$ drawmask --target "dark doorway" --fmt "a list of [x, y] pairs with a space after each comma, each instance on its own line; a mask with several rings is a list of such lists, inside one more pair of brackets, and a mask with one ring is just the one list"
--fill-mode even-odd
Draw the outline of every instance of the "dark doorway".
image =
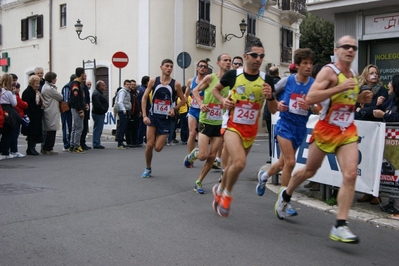
[[109, 96], [110, 90], [109, 83], [108, 68], [104, 67], [101, 67], [96, 69], [96, 81], [101, 80], [105, 82], [106, 86], [107, 89], [104, 91], [104, 95], [107, 99], [109, 103]]

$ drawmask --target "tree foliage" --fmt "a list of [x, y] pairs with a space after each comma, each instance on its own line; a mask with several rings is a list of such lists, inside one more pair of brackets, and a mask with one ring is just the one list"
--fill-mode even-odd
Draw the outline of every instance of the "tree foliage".
[[334, 25], [330, 22], [308, 12], [305, 18], [300, 25], [300, 31], [301, 35], [300, 40], [300, 48], [311, 48], [315, 53], [315, 59], [314, 64], [319, 63], [327, 64], [327, 63], [331, 62], [330, 56], [333, 55], [334, 43]]

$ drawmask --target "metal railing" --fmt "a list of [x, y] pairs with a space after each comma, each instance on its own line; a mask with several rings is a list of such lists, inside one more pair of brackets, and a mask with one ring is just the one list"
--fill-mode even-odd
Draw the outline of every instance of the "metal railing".
[[201, 21], [197, 21], [196, 24], [196, 44], [198, 45], [202, 45], [211, 47], [215, 47], [216, 45], [216, 40], [215, 42], [216, 36], [216, 27], [208, 22]]
[[299, 13], [303, 15], [306, 15], [306, 0], [280, 0], [278, 5], [280, 9], [287, 11], [293, 11]]
[[281, 56], [281, 62], [287, 63], [291, 63], [292, 61], [292, 47], [284, 46], [282, 47]]

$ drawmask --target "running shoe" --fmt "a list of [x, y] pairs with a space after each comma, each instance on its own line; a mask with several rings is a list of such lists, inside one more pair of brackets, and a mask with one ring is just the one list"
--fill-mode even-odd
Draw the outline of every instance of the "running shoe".
[[344, 225], [346, 226], [341, 226], [337, 228], [334, 226], [332, 226], [329, 237], [333, 240], [342, 242], [347, 243], [355, 244], [359, 243], [359, 239], [358, 236], [354, 235], [351, 231], [348, 226]]
[[217, 211], [220, 216], [223, 217], [228, 217], [229, 215], [230, 209], [230, 205], [233, 199], [232, 198], [232, 197], [225, 194], [224, 193], [221, 197], [220, 202], [217, 207]]
[[152, 170], [151, 169], [145, 168], [145, 169], [141, 176], [142, 178], [146, 178], [151, 177]]
[[218, 211], [217, 210], [218, 205], [220, 201], [221, 195], [217, 193], [217, 192], [219, 185], [217, 184], [215, 184], [212, 189], [213, 194], [214, 198], [212, 205], [214, 210], [217, 214]]
[[212, 167], [214, 169], [221, 169], [221, 162], [215, 159]]
[[123, 144], [122, 145], [118, 145], [117, 148], [117, 149], [122, 150], [126, 150], [127, 148], [127, 146]]
[[265, 188], [267, 180], [267, 177], [264, 181], [262, 178], [262, 176], [263, 176], [265, 172], [266, 171], [262, 170], [258, 172], [258, 183], [256, 187], [256, 191], [258, 195], [259, 196], [263, 196], [265, 192]]
[[287, 203], [286, 214], [286, 216], [290, 217], [295, 216], [299, 215], [298, 214], [296, 210], [292, 207], [290, 203]]
[[196, 182], [195, 186], [194, 187], [194, 191], [199, 194], [205, 194], [205, 191], [202, 187], [202, 183], [200, 182]]
[[283, 196], [282, 196], [284, 191], [286, 190], [286, 187], [281, 187], [279, 190], [278, 194], [278, 198], [275, 204], [275, 213], [277, 217], [277, 218], [281, 219], [281, 220], [285, 218], [286, 214], [286, 210], [287, 206], [288, 203], [284, 201]]
[[14, 152], [16, 153], [11, 153], [11, 155], [12, 155], [16, 158], [21, 158], [25, 157], [25, 155], [19, 152]]
[[194, 148], [184, 159], [184, 166], [187, 168], [192, 168], [193, 166], [194, 161], [196, 160], [195, 153], [198, 152], [198, 148]]

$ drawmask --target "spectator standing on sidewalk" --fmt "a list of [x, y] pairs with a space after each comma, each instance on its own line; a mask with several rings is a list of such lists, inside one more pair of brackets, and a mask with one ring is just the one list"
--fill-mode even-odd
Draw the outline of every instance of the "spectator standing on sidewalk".
[[[15, 158], [21, 158], [25, 157], [25, 155], [19, 152], [18, 149], [18, 140], [20, 133], [21, 129], [21, 125], [17, 127], [12, 131], [10, 149], [10, 155], [11, 155]], [[24, 111], [28, 106], [28, 104], [20, 98], [19, 91], [20, 93], [20, 85], [18, 82], [14, 82], [13, 85], [13, 92], [16, 96], [17, 104], [15, 107], [18, 112], [19, 115], [22, 119], [24, 116]]]
[[70, 102], [69, 102], [71, 109], [73, 123], [72, 127], [71, 138], [71, 143], [69, 151], [76, 153], [86, 153], [80, 145], [81, 136], [83, 129], [84, 112], [86, 108], [86, 101], [82, 83], [86, 78], [86, 74], [84, 68], [78, 67], [75, 71], [76, 78], [71, 84], [71, 89]]
[[128, 123], [126, 133], [126, 138], [127, 146], [129, 147], [133, 147], [133, 148], [137, 147], [137, 138], [139, 121], [139, 117], [141, 117], [141, 104], [139, 100], [138, 99], [138, 93], [137, 89], [136, 82], [135, 80], [131, 80], [131, 91], [130, 89], [131, 105], [132, 105], [130, 117], [129, 116]]
[[40, 154], [36, 150], [36, 143], [42, 143], [42, 131], [43, 105], [43, 99], [39, 90], [40, 84], [40, 79], [37, 75], [33, 75], [29, 77], [28, 84], [29, 84], [22, 94], [22, 100], [28, 103], [28, 107], [24, 111], [31, 121], [27, 127], [22, 127], [21, 132], [24, 136], [27, 136], [27, 149], [26, 154], [35, 156]]
[[[186, 103], [179, 108], [180, 130], [180, 138], [182, 145], [187, 145], [188, 137], [188, 120], [187, 116], [189, 107], [189, 105], [191, 102], [191, 96], [189, 95], [187, 99]], [[184, 95], [187, 87], [184, 85], [183, 87], [182, 85], [182, 91]], [[182, 101], [180, 100], [182, 99], [178, 98], [177, 103], [178, 104]]]
[[84, 92], [85, 104], [84, 115], [83, 124], [83, 128], [80, 141], [80, 146], [81, 146], [83, 150], [88, 150], [92, 148], [86, 144], [86, 140], [87, 134], [89, 130], [90, 109], [90, 91], [92, 84], [90, 80], [86, 80], [83, 80], [82, 87]]
[[[63, 151], [68, 151], [70, 147], [71, 136], [72, 126], [72, 115], [71, 110], [69, 110], [62, 113], [61, 114], [62, 131], [63, 145]], [[71, 90], [71, 85], [72, 81], [76, 78], [76, 74], [72, 74], [70, 78], [70, 80], [67, 84], [66, 83], [62, 89], [61, 93], [63, 96], [63, 101], [69, 103]]]
[[103, 131], [105, 115], [109, 109], [109, 105], [108, 101], [104, 95], [104, 91], [106, 90], [106, 85], [104, 81], [100, 80], [96, 84], [94, 90], [92, 94], [92, 108], [93, 130], [92, 141], [93, 149], [104, 149], [105, 147], [101, 145], [101, 136]]
[[127, 146], [123, 143], [127, 125], [128, 118], [130, 117], [132, 106], [130, 92], [131, 88], [131, 84], [130, 80], [125, 80], [122, 89], [118, 92], [117, 99], [117, 104], [116, 102], [118, 112], [119, 122], [119, 128], [117, 132], [117, 136], [118, 140], [117, 148], [123, 150], [127, 148]]
[[[13, 79], [11, 75], [7, 74], [2, 74], [0, 81], [0, 88], [1, 92], [0, 97], [0, 103], [4, 112], [8, 114], [7, 116], [13, 120], [17, 117], [13, 117], [11, 114], [12, 110], [16, 113], [18, 112], [14, 109], [17, 104], [17, 100], [16, 97], [11, 90], [12, 90], [12, 85]], [[10, 154], [10, 142], [12, 137], [12, 133], [16, 126], [20, 126], [19, 122], [10, 124], [6, 122], [3, 127], [3, 131], [1, 137], [0, 145], [1, 159], [10, 159], [15, 157]], [[19, 118], [18, 114], [15, 115]]]
[[55, 142], [56, 136], [56, 132], [59, 128], [60, 114], [60, 102], [62, 101], [63, 97], [61, 93], [57, 91], [56, 83], [57, 79], [57, 74], [53, 72], [47, 72], [45, 75], [45, 83], [42, 89], [42, 94], [44, 102], [44, 107], [43, 128], [46, 133], [45, 143], [43, 148], [44, 154], [53, 155], [59, 154], [54, 149]]
[[[141, 112], [138, 124], [137, 143], [137, 147], [142, 147], [146, 133], [146, 131], [147, 127], [143, 121], [143, 117]], [[143, 76], [141, 80], [141, 85], [137, 88], [138, 94], [138, 99], [141, 106], [142, 99], [150, 78], [149, 76]], [[150, 109], [151, 103], [150, 105], [150, 100], [148, 97], [147, 102], [147, 113], [148, 115]]]

